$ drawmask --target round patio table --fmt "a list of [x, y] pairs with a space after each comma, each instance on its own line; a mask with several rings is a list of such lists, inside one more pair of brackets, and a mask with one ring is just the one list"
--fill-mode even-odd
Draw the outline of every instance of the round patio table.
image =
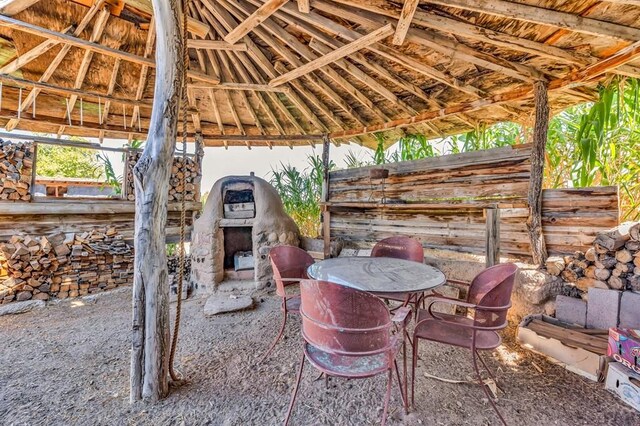
[[308, 268], [307, 273], [310, 278], [323, 281], [327, 281], [355, 289], [373, 293], [405, 293], [426, 291], [437, 287], [447, 282], [444, 274], [438, 269], [428, 265], [407, 260], [383, 257], [341, 257], [323, 260], [312, 265]]

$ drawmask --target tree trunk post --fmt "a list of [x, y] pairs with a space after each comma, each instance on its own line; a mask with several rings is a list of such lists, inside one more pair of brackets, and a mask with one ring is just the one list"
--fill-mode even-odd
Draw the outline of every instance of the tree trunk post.
[[167, 215], [168, 188], [176, 142], [181, 90], [185, 72], [181, 51], [184, 42], [181, 28], [182, 10], [180, 0], [152, 0], [156, 27], [156, 60], [158, 64], [156, 74], [153, 107], [147, 142], [143, 154], [134, 168], [133, 176], [135, 188], [135, 216], [133, 306], [133, 326], [130, 385], [130, 398], [132, 402], [142, 399], [153, 402], [168, 395], [169, 345], [169, 293], [165, 238], [165, 230]]
[[[330, 156], [329, 158], [330, 150], [330, 141], [329, 136], [325, 134], [323, 137], [323, 147], [322, 156], [323, 168], [322, 191], [322, 202], [327, 203], [329, 200], [329, 178]], [[327, 205], [323, 205], [322, 210], [322, 233], [324, 244], [324, 258], [330, 258], [330, 212]]]
[[194, 159], [196, 163], [196, 166], [198, 175], [196, 181], [195, 201], [200, 201], [201, 197], [201, 190], [202, 168], [202, 162], [204, 154], [204, 142], [203, 135], [200, 131], [195, 134], [195, 155]]
[[535, 115], [535, 121], [533, 133], [533, 147], [531, 157], [531, 173], [528, 197], [529, 211], [529, 215], [526, 223], [529, 234], [531, 246], [531, 251], [534, 264], [543, 265], [547, 258], [547, 252], [542, 227], [542, 186], [544, 173], [545, 155], [549, 117], [548, 92], [547, 83], [542, 81], [536, 81], [534, 85]]

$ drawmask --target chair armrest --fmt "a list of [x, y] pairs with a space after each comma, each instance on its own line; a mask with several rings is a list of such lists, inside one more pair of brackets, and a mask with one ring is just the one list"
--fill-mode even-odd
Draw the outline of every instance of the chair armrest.
[[[505, 306], [493, 307], [484, 307], [479, 305], [473, 304], [459, 300], [448, 298], [432, 298], [432, 299], [427, 308], [428, 312], [431, 316], [439, 321], [474, 330], [501, 329], [503, 326], [487, 327], [472, 325], [463, 325], [453, 321], [449, 321], [433, 312], [433, 305], [438, 302], [463, 307], [469, 309], [474, 309], [474, 318], [475, 316], [475, 312], [482, 311], [499, 311], [507, 309], [511, 306], [511, 303]], [[417, 327], [422, 321], [416, 324]]]
[[391, 319], [393, 323], [400, 324], [403, 328], [407, 326], [411, 319], [411, 315], [412, 311], [408, 306], [404, 306], [399, 308], [395, 311], [394, 315]]
[[306, 278], [280, 278], [280, 279], [283, 283], [290, 282], [298, 282], [305, 279]]

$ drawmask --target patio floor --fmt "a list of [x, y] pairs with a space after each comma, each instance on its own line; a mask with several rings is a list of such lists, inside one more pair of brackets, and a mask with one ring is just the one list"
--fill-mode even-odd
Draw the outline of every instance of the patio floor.
[[[94, 304], [77, 300], [14, 316], [0, 318], [0, 418], [2, 424], [75, 424], [116, 425], [128, 424], [171, 425], [269, 425], [282, 424], [300, 356], [299, 326], [295, 320], [287, 327], [287, 339], [280, 343], [268, 361], [255, 368], [254, 361], [275, 335], [280, 317], [276, 297], [265, 297], [255, 310], [209, 318], [202, 315], [204, 298], [185, 301], [178, 356], [178, 368], [190, 379], [188, 384], [172, 392], [170, 397], [153, 406], [131, 406], [128, 401], [130, 330], [130, 291], [101, 295]], [[515, 425], [603, 425], [640, 424], [640, 415], [618, 401], [598, 384], [593, 383], [520, 349], [513, 342], [513, 329], [508, 329], [505, 348], [487, 358], [506, 391], [498, 403], [507, 421]], [[397, 385], [392, 393], [390, 425], [475, 425], [498, 424], [497, 419], [480, 388], [466, 384], [450, 384], [423, 377], [424, 371], [440, 377], [463, 379], [472, 372], [467, 352], [434, 344], [422, 344], [415, 410], [407, 416], [403, 414]], [[373, 425], [379, 423], [385, 382], [385, 377], [350, 381], [332, 378], [327, 390], [323, 381], [313, 381], [318, 375], [307, 363], [300, 396], [293, 416], [293, 425]]]

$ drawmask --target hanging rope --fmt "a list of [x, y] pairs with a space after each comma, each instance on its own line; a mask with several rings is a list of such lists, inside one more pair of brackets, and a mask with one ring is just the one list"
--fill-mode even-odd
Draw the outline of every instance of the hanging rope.
[[[177, 381], [183, 379], [174, 371], [174, 362], [177, 345], [181, 316], [182, 294], [185, 267], [186, 209], [186, 173], [183, 172], [182, 181], [180, 228], [179, 257], [178, 285], [177, 296], [176, 313], [169, 360], [169, 370], [172, 380]], [[189, 0], [182, 0], [182, 6], [183, 20], [182, 24], [183, 38], [182, 55], [183, 53], [183, 75], [181, 93], [182, 123], [182, 154], [183, 166], [186, 166], [187, 154], [187, 138], [188, 134], [187, 123], [187, 105], [188, 101], [187, 92], [187, 70], [189, 66], [189, 58], [187, 46], [187, 11]]]

